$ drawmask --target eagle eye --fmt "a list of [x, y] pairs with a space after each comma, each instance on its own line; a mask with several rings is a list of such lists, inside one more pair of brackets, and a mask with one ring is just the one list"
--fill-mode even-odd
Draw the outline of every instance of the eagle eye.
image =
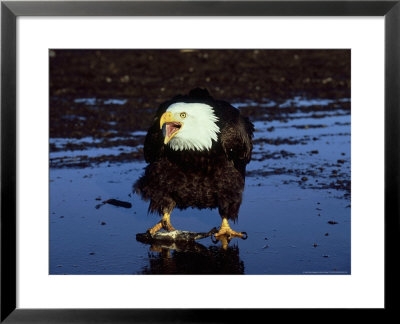
[[185, 117], [186, 119], [186, 114], [187, 113], [184, 112], [180, 113], [180, 117], [184, 119]]

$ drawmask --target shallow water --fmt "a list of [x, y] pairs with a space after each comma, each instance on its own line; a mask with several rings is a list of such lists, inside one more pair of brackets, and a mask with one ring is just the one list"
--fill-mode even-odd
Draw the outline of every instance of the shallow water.
[[[158, 216], [147, 214], [148, 204], [132, 193], [132, 185], [142, 173], [145, 166], [141, 151], [145, 134], [144, 129], [121, 133], [117, 123], [111, 123], [96, 136], [54, 137], [50, 139], [50, 274], [147, 274], [156, 273], [287, 274], [350, 274], [350, 117], [349, 100], [345, 98], [324, 100], [296, 97], [279, 104], [267, 99], [263, 103], [239, 102], [233, 104], [251, 118], [255, 125], [254, 149], [253, 158], [247, 169], [246, 185], [238, 223], [231, 225], [235, 230], [248, 232], [248, 240], [233, 238], [226, 250], [208, 237], [190, 245], [165, 245], [151, 246], [136, 241], [136, 234], [144, 232], [159, 220]], [[221, 224], [217, 210], [188, 209], [183, 211], [175, 210], [171, 217], [172, 223], [177, 229], [205, 232]], [[70, 103], [83, 105], [95, 110], [99, 104], [101, 109], [107, 104], [110, 114], [115, 114], [128, 101], [124, 99], [75, 98]], [[101, 202], [112, 198], [132, 203], [132, 208], [124, 208], [106, 204], [96, 208]], [[78, 124], [87, 122], [74, 108], [64, 119]]]

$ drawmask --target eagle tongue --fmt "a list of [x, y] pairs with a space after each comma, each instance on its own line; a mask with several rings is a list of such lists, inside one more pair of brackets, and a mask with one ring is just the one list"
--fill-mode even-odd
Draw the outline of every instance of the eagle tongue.
[[166, 128], [166, 133], [167, 137], [172, 137], [170, 136], [178, 130], [178, 128], [174, 125], [176, 124], [171, 123], [167, 123]]

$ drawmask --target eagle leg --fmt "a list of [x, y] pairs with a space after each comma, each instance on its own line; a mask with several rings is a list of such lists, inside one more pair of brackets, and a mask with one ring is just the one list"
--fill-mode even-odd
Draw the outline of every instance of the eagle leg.
[[222, 221], [221, 226], [218, 232], [214, 234], [214, 236], [217, 241], [220, 240], [223, 248], [226, 249], [228, 245], [228, 244], [233, 237], [239, 237], [243, 239], [247, 239], [247, 233], [245, 232], [237, 232], [231, 229], [229, 225], [228, 220], [227, 218], [222, 218]]
[[162, 229], [162, 228], [166, 230], [167, 231], [173, 231], [176, 229], [171, 225], [170, 220], [170, 213], [165, 212], [161, 221], [156, 224], [151, 228], [146, 231], [152, 236], [158, 231]]

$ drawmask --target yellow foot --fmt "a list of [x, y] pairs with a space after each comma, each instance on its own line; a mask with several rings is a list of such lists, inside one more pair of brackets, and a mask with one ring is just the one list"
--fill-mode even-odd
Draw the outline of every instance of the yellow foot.
[[223, 218], [221, 226], [219, 230], [214, 236], [217, 239], [223, 236], [231, 238], [234, 237], [239, 237], [245, 239], [247, 238], [247, 233], [243, 232], [237, 232], [231, 229], [229, 225], [228, 220], [225, 218]]
[[247, 233], [245, 232], [237, 232], [231, 229], [229, 225], [227, 218], [223, 218], [221, 226], [218, 232], [214, 234], [214, 237], [216, 241], [221, 241], [221, 242], [223, 249], [227, 249], [229, 243], [233, 237], [238, 237], [243, 239], [247, 239]]
[[173, 231], [176, 229], [171, 225], [170, 220], [170, 214], [168, 213], [164, 213], [164, 215], [161, 221], [159, 222], [151, 228], [146, 231], [152, 236], [157, 232], [163, 228], [164, 229], [167, 231]]

